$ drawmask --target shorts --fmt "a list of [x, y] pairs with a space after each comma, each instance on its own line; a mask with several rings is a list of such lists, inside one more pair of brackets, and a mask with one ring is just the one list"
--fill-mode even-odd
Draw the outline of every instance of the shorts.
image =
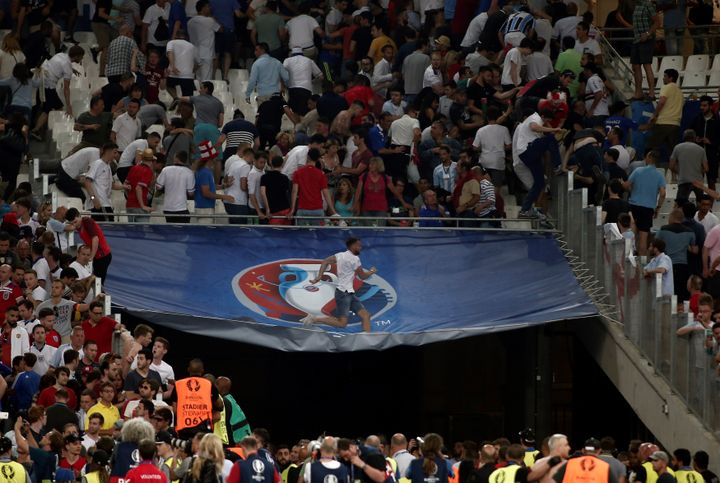
[[54, 110], [61, 110], [65, 107], [59, 96], [56, 89], [52, 88], [51, 89], [45, 88], [45, 101], [42, 106], [43, 112], [48, 113]]
[[361, 310], [366, 310], [355, 293], [344, 292], [336, 288], [335, 294], [336, 310], [336, 316], [339, 318], [347, 318], [350, 310], [357, 315]]
[[653, 208], [649, 208], [630, 204], [630, 209], [638, 231], [649, 232], [653, 224], [653, 222], [655, 211]]
[[166, 83], [168, 88], [174, 88], [179, 86], [181, 91], [181, 95], [187, 97], [192, 96], [195, 89], [194, 79], [190, 78], [182, 78], [168, 77]]
[[236, 39], [235, 32], [231, 31], [223, 30], [215, 33], [215, 52], [218, 54], [223, 54], [225, 53], [232, 54], [234, 47], [236, 43]]
[[91, 24], [92, 30], [96, 37], [97, 42], [99, 49], [103, 49], [107, 47], [113, 38], [113, 29], [109, 24], [100, 22], [92, 22]]
[[490, 176], [492, 184], [496, 187], [501, 187], [505, 182], [505, 171], [496, 169], [486, 169], [486, 170]]
[[630, 61], [631, 65], [647, 65], [652, 63], [655, 46], [655, 39], [651, 39], [644, 42], [633, 43], [631, 49]]

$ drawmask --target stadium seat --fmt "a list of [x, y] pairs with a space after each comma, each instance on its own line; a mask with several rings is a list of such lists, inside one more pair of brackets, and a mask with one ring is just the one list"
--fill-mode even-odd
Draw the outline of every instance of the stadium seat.
[[[75, 40], [82, 44], [97, 45], [97, 41], [95, 35], [92, 31], [84, 32], [86, 31], [76, 31], [74, 35]], [[85, 52], [88, 53], [90, 52]]]
[[707, 84], [708, 87], [720, 87], [720, 70], [712, 70]]
[[213, 95], [214, 94], [222, 92], [228, 92], [228, 85], [225, 81], [219, 80], [215, 80], [211, 81], [214, 87]]
[[59, 149], [60, 157], [63, 158], [67, 157], [72, 150], [79, 143], [75, 142], [66, 142], [62, 144], [61, 144]]
[[684, 88], [704, 88], [706, 85], [706, 74], [703, 72], [686, 72], [683, 77], [681, 86]]
[[691, 73], [700, 72], [704, 72], [708, 70], [709, 64], [709, 55], [692, 55], [688, 57], [685, 68], [685, 72]]
[[59, 195], [58, 198], [58, 206], [64, 206], [69, 209], [70, 208], [75, 208], [82, 212], [83, 210], [83, 204], [81, 198], [76, 198]]
[[654, 56], [651, 64], [653, 73], [657, 75], [660, 61], [659, 62], [659, 57], [655, 56]]
[[662, 58], [658, 71], [661, 75], [666, 69], [676, 69], [678, 72], [683, 71], [683, 56], [666, 56]]
[[73, 131], [74, 121], [60, 121], [51, 126], [52, 132], [52, 139], [56, 141], [59, 139], [60, 135], [66, 133], [70, 133]]
[[91, 93], [96, 91], [108, 84], [108, 80], [107, 77], [97, 77], [93, 78], [90, 78], [90, 89]]
[[79, 116], [82, 113], [88, 111], [89, 107], [89, 102], [87, 98], [83, 100], [78, 100], [72, 101], [72, 107], [73, 113], [75, 117]]

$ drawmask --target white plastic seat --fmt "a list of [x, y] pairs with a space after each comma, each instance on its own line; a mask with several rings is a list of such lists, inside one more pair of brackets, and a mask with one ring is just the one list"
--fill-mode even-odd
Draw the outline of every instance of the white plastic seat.
[[76, 147], [78, 143], [70, 142], [65, 142], [67, 143], [63, 143], [60, 147], [60, 157], [64, 159], [68, 156], [71, 151]]
[[706, 85], [706, 74], [703, 72], [686, 72], [682, 80], [681, 86], [684, 88], [704, 88]]
[[716, 70], [720, 71], [720, 54], [716, 54], [713, 58], [712, 64], [710, 68], [711, 70], [716, 71]]
[[214, 87], [214, 89], [213, 93], [226, 92], [228, 92], [228, 84], [225, 82], [221, 80], [213, 80], [211, 81]]
[[82, 212], [83, 210], [83, 204], [81, 199], [77, 198], [62, 196], [58, 196], [58, 206], [63, 206], [67, 208], [75, 208]]
[[74, 122], [69, 122], [63, 121], [55, 123], [51, 128], [52, 130], [52, 139], [56, 141], [63, 135], [67, 133], [71, 133], [73, 130]]
[[707, 84], [708, 87], [720, 87], [720, 69], [718, 70], [712, 70]]
[[653, 73], [656, 74], [658, 73], [659, 65], [660, 64], [659, 57], [655, 56], [654, 55], [651, 65]]
[[108, 80], [107, 77], [93, 77], [95, 78], [90, 78], [90, 89], [91, 93], [96, 91], [108, 84]]
[[696, 72], [704, 72], [708, 70], [710, 60], [708, 55], [692, 55], [688, 57], [685, 67], [685, 72], [691, 73]]
[[666, 69], [674, 69], [679, 72], [684, 70], [683, 67], [683, 56], [668, 56], [662, 57], [658, 71], [661, 75]]
[[72, 106], [72, 110], [75, 117], [79, 116], [82, 113], [88, 111], [89, 107], [89, 101], [86, 97], [85, 99], [71, 101]]

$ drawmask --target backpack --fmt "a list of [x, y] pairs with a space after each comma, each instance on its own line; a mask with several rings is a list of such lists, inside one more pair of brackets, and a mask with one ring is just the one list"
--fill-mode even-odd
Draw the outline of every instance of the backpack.
[[160, 41], [164, 41], [169, 40], [170, 34], [167, 22], [164, 18], [160, 17], [158, 19], [158, 24], [154, 32], [154, 36], [155, 40]]

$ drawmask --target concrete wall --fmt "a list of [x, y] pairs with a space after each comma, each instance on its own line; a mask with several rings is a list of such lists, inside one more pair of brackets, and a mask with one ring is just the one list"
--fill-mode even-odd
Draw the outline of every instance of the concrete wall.
[[684, 402], [674, 394], [670, 387], [661, 377], [657, 376], [650, 362], [642, 356], [632, 342], [626, 338], [620, 326], [598, 318], [571, 324], [575, 329], [578, 337], [631, 406], [642, 421], [657, 437], [660, 443], [671, 452], [677, 448], [688, 448], [692, 452], [702, 449], [711, 454], [710, 463], [711, 469], [717, 474], [720, 470], [720, 441], [702, 425], [698, 418], [689, 412]]

